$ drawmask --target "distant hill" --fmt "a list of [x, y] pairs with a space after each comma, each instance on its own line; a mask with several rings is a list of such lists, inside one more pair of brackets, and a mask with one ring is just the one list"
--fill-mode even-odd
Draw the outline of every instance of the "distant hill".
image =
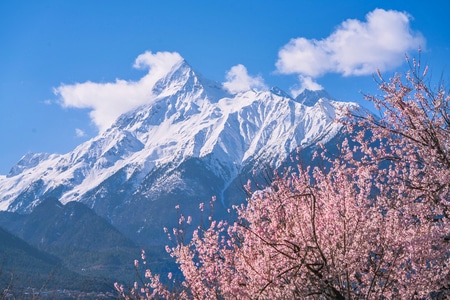
[[5, 289], [16, 291], [16, 292], [28, 287], [32, 287], [36, 289], [55, 289], [61, 287], [68, 289], [83, 289], [86, 291], [96, 291], [108, 289], [107, 285], [102, 281], [89, 278], [78, 274], [65, 268], [60, 259], [54, 256], [37, 249], [4, 229], [0, 227], [0, 293]]
[[[117, 280], [128, 282], [134, 281], [133, 260], [139, 258], [141, 249], [129, 239], [123, 235], [109, 223], [84, 204], [77, 202], [70, 202], [63, 206], [55, 197], [46, 199], [34, 209], [32, 213], [25, 215], [7, 212], [0, 212], [0, 225], [38, 249], [32, 248], [44, 255], [41, 251], [45, 251], [51, 254], [44, 257], [51, 257], [54, 261], [52, 265], [60, 265], [80, 274], [93, 277], [102, 278], [107, 282], [112, 283]], [[147, 250], [149, 262], [156, 261], [158, 270], [165, 262], [171, 259], [164, 252], [163, 247], [158, 250]], [[45, 275], [47, 271], [42, 271], [40, 275]]]

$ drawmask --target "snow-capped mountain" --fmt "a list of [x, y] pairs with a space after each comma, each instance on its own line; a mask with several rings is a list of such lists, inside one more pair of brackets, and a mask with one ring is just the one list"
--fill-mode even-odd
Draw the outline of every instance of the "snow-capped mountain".
[[332, 101], [325, 91], [317, 92], [306, 91], [294, 99], [277, 88], [261, 91], [251, 90], [231, 95], [219, 84], [202, 78], [184, 61], [180, 61], [153, 86], [149, 86], [149, 103], [120, 116], [109, 129], [65, 154], [26, 154], [11, 170], [6, 176], [0, 176], [0, 210], [29, 213], [46, 197], [56, 197], [63, 203], [78, 201], [85, 203], [124, 232], [132, 236], [138, 235], [157, 238], [162, 235], [162, 227], [176, 220], [175, 204], [180, 204], [186, 213], [196, 215], [199, 202], [208, 202], [212, 195], [217, 196], [225, 207], [230, 202], [222, 196], [229, 190], [231, 183], [257, 166], [256, 161], [262, 166], [275, 166], [280, 163], [299, 147], [305, 148], [313, 146], [319, 141], [325, 143], [336, 136], [342, 127], [334, 120], [342, 115], [346, 109], [359, 110], [358, 104]]

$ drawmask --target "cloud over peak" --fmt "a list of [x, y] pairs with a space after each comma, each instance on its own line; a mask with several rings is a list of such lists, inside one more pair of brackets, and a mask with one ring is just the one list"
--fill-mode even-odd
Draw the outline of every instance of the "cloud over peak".
[[60, 97], [60, 103], [63, 107], [86, 108], [91, 109], [90, 116], [93, 121], [100, 131], [104, 131], [122, 114], [141, 105], [148, 103], [154, 98], [151, 91], [155, 83], [171, 70], [173, 66], [183, 60], [180, 54], [173, 52], [160, 52], [154, 53], [147, 51], [137, 57], [133, 66], [135, 68], [145, 70], [149, 70], [147, 74], [137, 81], [130, 81], [118, 79], [114, 82], [102, 83], [95, 83], [90, 81], [68, 85], [62, 85], [54, 89], [54, 93]]
[[[292, 74], [298, 76], [298, 84], [290, 89], [294, 97], [306, 89], [315, 90], [322, 89], [321, 85], [317, 83], [316, 79], [330, 72], [344, 76], [359, 76], [372, 74], [378, 69], [382, 71], [393, 69], [402, 64], [404, 55], [409, 51], [425, 47], [425, 40], [421, 33], [413, 31], [410, 26], [411, 17], [408, 13], [391, 10], [375, 9], [367, 14], [364, 21], [353, 19], [348, 19], [342, 22], [329, 36], [319, 40], [300, 37], [292, 39], [279, 50], [276, 65], [277, 74]], [[164, 77], [176, 65], [184, 60], [178, 52], [159, 52], [153, 53], [148, 51], [136, 57], [133, 67], [148, 72], [137, 81], [117, 79], [113, 82], [97, 83], [89, 81], [67, 85], [63, 84], [53, 89], [62, 107], [85, 108], [90, 109], [90, 116], [95, 125], [102, 131], [106, 130], [120, 115], [141, 105], [151, 103], [155, 97], [152, 93], [152, 89], [157, 81]], [[268, 89], [262, 77], [249, 75], [246, 66], [239, 64], [232, 67], [226, 74], [226, 81], [222, 84], [223, 88], [233, 94], [253, 89]]]
[[317, 78], [328, 73], [336, 73], [346, 76], [356, 76], [372, 74], [378, 69], [383, 71], [395, 68], [403, 62], [402, 56], [409, 51], [425, 47], [425, 40], [421, 34], [413, 31], [410, 27], [411, 16], [406, 13], [392, 10], [375, 9], [367, 14], [365, 22], [354, 19], [349, 19], [341, 23], [333, 33], [321, 40], [309, 39], [301, 37], [293, 39], [279, 50], [276, 66], [278, 72], [282, 74], [298, 74], [306, 82], [311, 83], [313, 78]]
[[223, 83], [223, 87], [227, 90], [232, 94], [247, 91], [253, 88], [261, 89], [265, 89], [267, 88], [262, 77], [258, 76], [254, 77], [249, 75], [247, 70], [245, 66], [241, 64], [237, 64], [239, 65], [234, 66], [227, 72], [226, 77], [227, 81]]

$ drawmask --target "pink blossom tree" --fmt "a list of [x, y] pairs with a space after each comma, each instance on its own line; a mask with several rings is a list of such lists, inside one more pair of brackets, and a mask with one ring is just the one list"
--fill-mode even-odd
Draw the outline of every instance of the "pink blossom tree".
[[[349, 130], [355, 133], [354, 140], [344, 142], [337, 157], [332, 157], [324, 151], [320, 156], [324, 163], [322, 167], [291, 168], [276, 176], [271, 185], [263, 189], [252, 190], [250, 181], [246, 187], [250, 195], [246, 204], [236, 207], [237, 219], [233, 224], [211, 220], [209, 226], [198, 226], [189, 242], [184, 242], [182, 230], [175, 230], [171, 238], [179, 243], [166, 249], [176, 260], [183, 275], [180, 289], [176, 294], [163, 286], [158, 277], [147, 271], [147, 283], [128, 296], [118, 287], [124, 297], [199, 299], [423, 299], [440, 290], [442, 294], [448, 291], [450, 254], [448, 239], [450, 231], [448, 220], [450, 169], [449, 145], [450, 139], [449, 97], [441, 86], [435, 93], [425, 85], [425, 74], [419, 74], [420, 65], [413, 63], [412, 71], [403, 78], [398, 75], [386, 83], [381, 77], [380, 87], [384, 97], [367, 96], [382, 113], [381, 119], [370, 116], [353, 116], [345, 122]], [[180, 219], [180, 226], [188, 226], [184, 217]]]
[[[426, 79], [428, 68], [421, 69], [420, 62], [413, 59], [410, 63], [410, 70], [403, 78], [399, 73], [386, 82], [378, 71], [379, 87], [384, 94], [380, 97], [368, 95], [365, 97], [372, 102], [381, 114], [381, 118], [352, 116], [354, 122], [348, 123], [350, 130], [358, 126], [366, 129], [357, 136], [357, 140], [362, 144], [361, 148], [373, 161], [381, 161], [385, 160], [391, 162], [396, 174], [389, 177], [391, 183], [395, 181], [395, 185], [404, 184], [411, 191], [411, 200], [431, 201], [443, 210], [444, 216], [448, 219], [448, 213], [450, 178], [450, 98], [443, 84], [433, 87], [428, 86]], [[368, 147], [376, 140], [380, 143], [377, 147]], [[363, 136], [368, 130], [372, 135], [370, 139]]]

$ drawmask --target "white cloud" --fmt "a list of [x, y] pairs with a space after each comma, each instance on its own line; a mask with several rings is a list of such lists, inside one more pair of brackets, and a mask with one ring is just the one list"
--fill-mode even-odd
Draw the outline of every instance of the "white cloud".
[[64, 84], [54, 89], [54, 93], [60, 97], [60, 103], [63, 107], [86, 108], [92, 109], [90, 113], [91, 118], [100, 131], [104, 131], [122, 114], [140, 105], [148, 103], [154, 98], [151, 92], [153, 85], [176, 64], [182, 61], [182, 57], [176, 52], [162, 52], [152, 53], [148, 51], [137, 57], [133, 66], [134, 68], [143, 69], [148, 69], [148, 73], [137, 81], [130, 81], [118, 79], [114, 82], [103, 83], [87, 82], [68, 85]]
[[314, 81], [311, 77], [307, 76], [299, 75], [300, 86], [295, 86], [290, 89], [291, 94], [294, 98], [298, 96], [305, 89], [312, 90], [310, 91], [322, 90], [323, 86]]
[[297, 38], [295, 39], [291, 39], [290, 42], [281, 49], [278, 54], [279, 57], [276, 66], [278, 71], [283, 74], [290, 74], [297, 73], [306, 75], [316, 77], [324, 73], [328, 72], [331, 64], [330, 60], [330, 56], [323, 47], [323, 42], [315, 40], [308, 40], [304, 38]]
[[346, 76], [356, 76], [372, 74], [378, 69], [384, 71], [394, 68], [402, 64], [404, 55], [409, 51], [425, 47], [425, 38], [418, 32], [414, 32], [410, 27], [411, 16], [406, 13], [392, 10], [377, 9], [367, 14], [365, 22], [353, 19], [349, 19], [340, 24], [332, 34], [321, 40], [311, 40], [300, 37], [292, 40], [279, 51], [276, 66], [278, 72], [282, 74], [298, 74], [311, 78], [317, 78], [327, 73], [336, 73]]
[[227, 81], [223, 83], [223, 87], [231, 93], [237, 93], [249, 90], [253, 88], [262, 89], [267, 89], [261, 76], [253, 77], [248, 74], [246, 67], [241, 64], [237, 64], [239, 65], [234, 66], [227, 72], [226, 77]]
[[84, 137], [86, 135], [84, 131], [82, 129], [76, 128], [75, 131], [76, 137]]

